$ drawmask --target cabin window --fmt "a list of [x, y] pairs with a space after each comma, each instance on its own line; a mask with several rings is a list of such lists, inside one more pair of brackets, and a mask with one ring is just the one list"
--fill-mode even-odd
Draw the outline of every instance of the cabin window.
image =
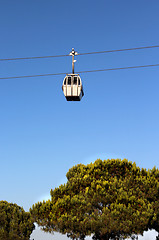
[[64, 84], [65, 86], [66, 84], [66, 79], [65, 77]]
[[71, 77], [68, 77], [68, 85], [71, 85]]
[[77, 85], [77, 77], [74, 77], [74, 81], [73, 84], [76, 85]]
[[80, 85], [80, 78], [78, 78], [78, 85]]

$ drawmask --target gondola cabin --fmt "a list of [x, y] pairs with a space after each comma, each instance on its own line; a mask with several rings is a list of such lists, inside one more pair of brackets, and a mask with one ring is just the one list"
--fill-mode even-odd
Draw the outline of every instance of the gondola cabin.
[[64, 79], [63, 83], [62, 88], [64, 95], [65, 96], [67, 101], [80, 101], [84, 95], [82, 83], [80, 76], [77, 74], [68, 74]]

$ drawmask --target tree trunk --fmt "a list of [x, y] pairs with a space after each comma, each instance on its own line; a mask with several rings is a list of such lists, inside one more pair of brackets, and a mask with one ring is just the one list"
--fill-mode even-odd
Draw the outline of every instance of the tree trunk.
[[96, 232], [92, 238], [94, 240], [109, 240], [112, 236], [112, 234], [105, 234], [101, 235], [101, 234]]
[[100, 240], [109, 240], [110, 238], [110, 236], [108, 235], [103, 235], [105, 236], [101, 236]]

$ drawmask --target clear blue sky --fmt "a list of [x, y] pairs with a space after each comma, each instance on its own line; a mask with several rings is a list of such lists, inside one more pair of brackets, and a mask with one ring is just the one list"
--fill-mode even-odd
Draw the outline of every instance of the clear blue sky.
[[[158, 167], [159, 157], [159, 67], [152, 68], [81, 74], [84, 87], [85, 95], [81, 102], [67, 102], [63, 95], [61, 87], [64, 76], [56, 76], [9, 80], [0, 80], [0, 161], [1, 165], [0, 182], [0, 199], [14, 202], [28, 210], [34, 203], [49, 196], [50, 189], [66, 181], [65, 176], [69, 168], [76, 164], [93, 162], [98, 158], [104, 159], [111, 158], [126, 158], [141, 167], [147, 168]], [[50, 0], [4, 1], [0, 0], [0, 58], [7, 58], [67, 54], [74, 48], [79, 53], [145, 46], [154, 45], [159, 45], [159, 1], [139, 0], [130, 1], [126, 0], [84, 0], [78, 1]], [[78, 71], [159, 63], [159, 49], [149, 49], [136, 51], [76, 57], [75, 71]], [[0, 77], [65, 72], [71, 71], [71, 57], [63, 58], [0, 62]]]

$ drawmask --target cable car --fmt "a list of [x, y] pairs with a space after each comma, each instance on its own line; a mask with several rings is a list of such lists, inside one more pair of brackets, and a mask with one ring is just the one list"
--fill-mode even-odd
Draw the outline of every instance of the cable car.
[[68, 74], [64, 79], [62, 89], [67, 100], [68, 101], [80, 101], [81, 99], [84, 95], [82, 83], [81, 79], [79, 75], [80, 74]]
[[72, 72], [71, 74], [67, 74], [63, 81], [62, 89], [67, 101], [80, 101], [84, 95], [83, 87], [81, 79], [79, 75], [74, 73], [74, 62], [76, 62], [76, 60], [74, 60], [74, 56], [77, 55], [77, 52], [74, 51], [74, 49], [71, 50], [73, 51], [69, 54], [72, 55]]

